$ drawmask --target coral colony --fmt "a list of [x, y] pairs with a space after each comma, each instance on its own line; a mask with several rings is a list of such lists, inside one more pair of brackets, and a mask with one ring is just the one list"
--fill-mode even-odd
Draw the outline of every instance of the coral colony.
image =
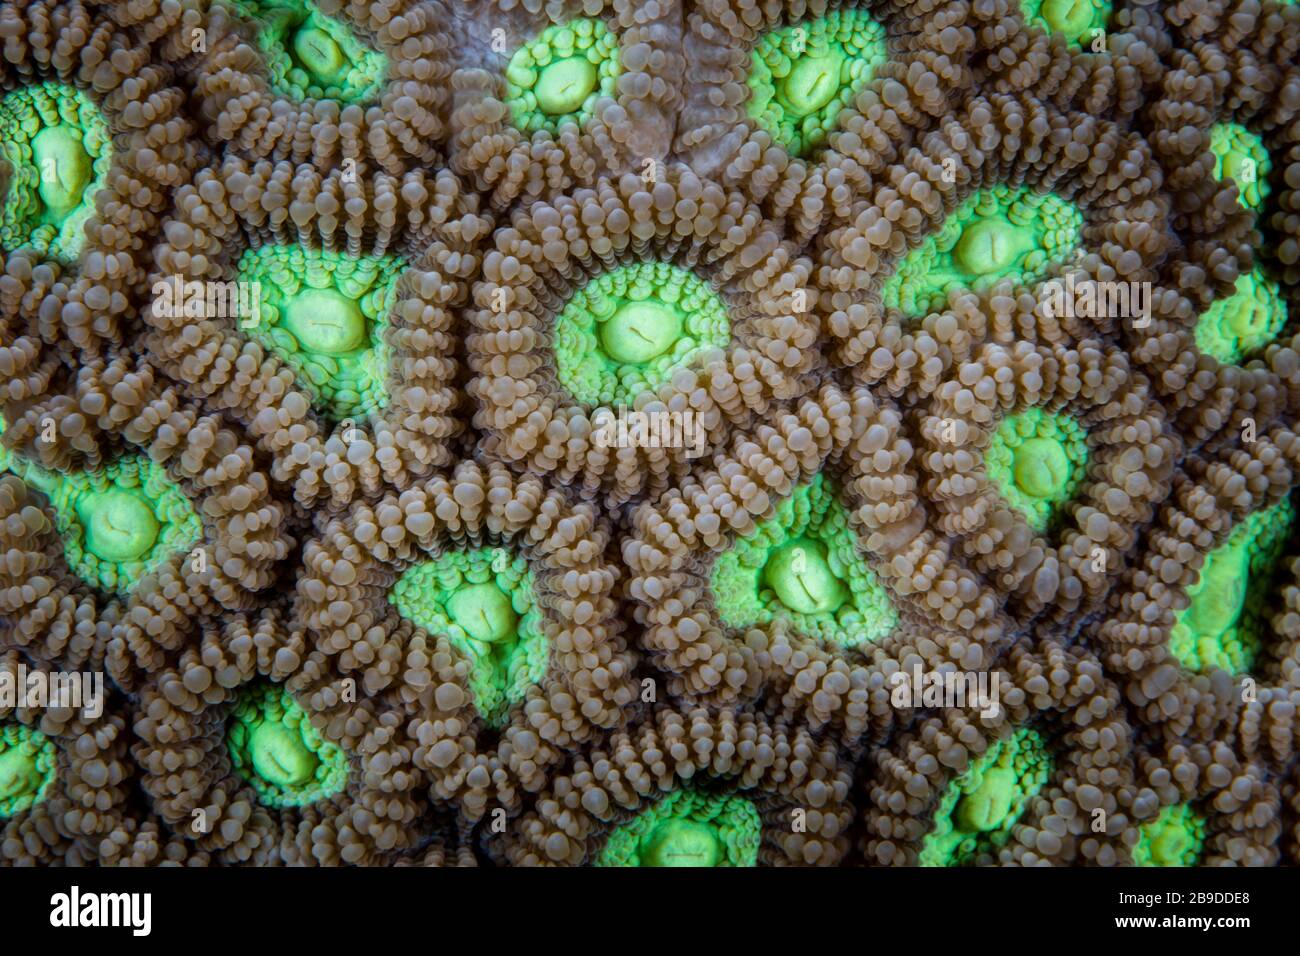
[[1276, 0], [816, 0], [380, 0], [8, 0], [0, 15], [0, 861], [7, 865], [761, 866], [1300, 865], [1300, 5]]

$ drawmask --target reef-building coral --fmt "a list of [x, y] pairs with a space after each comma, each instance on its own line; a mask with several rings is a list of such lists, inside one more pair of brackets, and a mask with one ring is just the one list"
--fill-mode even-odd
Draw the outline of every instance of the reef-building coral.
[[[0, 0], [0, 849], [3, 865], [198, 866], [1265, 866], [1300, 863], [1300, 326], [1300, 5], [1269, 0], [154, 0]], [[71, 708], [14, 691], [19, 674], [47, 688], [72, 673], [103, 680], [102, 707]]]

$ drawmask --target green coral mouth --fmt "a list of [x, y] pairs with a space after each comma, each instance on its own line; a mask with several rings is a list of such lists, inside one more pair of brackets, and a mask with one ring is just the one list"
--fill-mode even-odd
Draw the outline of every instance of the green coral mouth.
[[396, 287], [406, 263], [394, 256], [350, 256], [335, 252], [284, 246], [266, 246], [246, 252], [238, 262], [238, 281], [256, 284], [258, 306], [245, 333], [291, 365], [312, 391], [315, 408], [331, 421], [368, 416], [385, 408], [389, 397], [386, 381], [391, 351], [386, 339], [390, 314], [397, 297]]
[[620, 68], [618, 41], [599, 19], [580, 18], [548, 27], [536, 38], [517, 49], [506, 67], [507, 92], [506, 101], [515, 127], [527, 135], [543, 129], [555, 134], [565, 123], [581, 125], [592, 116], [597, 101], [602, 97], [615, 97]]
[[688, 789], [671, 793], [611, 833], [596, 862], [596, 866], [647, 867], [750, 867], [755, 866], [762, 833], [762, 821], [753, 803], [742, 797], [707, 794]]
[[654, 390], [707, 348], [725, 349], [730, 340], [730, 324], [723, 301], [707, 284], [690, 272], [663, 262], [647, 262], [621, 267], [598, 275], [573, 294], [555, 319], [554, 350], [557, 379], [577, 400], [590, 405], [630, 404], [641, 392]]
[[1261, 137], [1237, 123], [1220, 123], [1210, 129], [1210, 149], [1215, 158], [1214, 176], [1221, 181], [1232, 180], [1238, 187], [1238, 201], [1243, 208], [1254, 210], [1261, 207], [1270, 190], [1268, 179], [1272, 168], [1271, 159]]
[[1026, 20], [1081, 46], [1090, 46], [1094, 30], [1105, 30], [1113, 12], [1112, 4], [1103, 0], [1021, 0], [1021, 10]]
[[97, 106], [80, 90], [67, 84], [45, 83], [15, 89], [0, 99], [0, 154], [14, 170], [0, 210], [0, 247], [8, 251], [27, 246], [58, 261], [75, 262], [84, 244], [86, 223], [95, 212], [95, 198], [106, 183], [113, 156], [109, 128]]
[[1029, 802], [1042, 788], [1050, 777], [1053, 761], [1041, 733], [1026, 727], [1007, 740], [997, 741], [961, 775], [949, 783], [936, 808], [933, 828], [923, 843], [919, 859], [920, 865], [952, 867], [964, 865], [1004, 845]]
[[1074, 205], [1054, 195], [999, 184], [977, 192], [946, 218], [939, 231], [913, 250], [900, 262], [896, 271], [882, 284], [882, 301], [886, 307], [899, 309], [910, 315], [922, 315], [945, 307], [950, 292], [959, 290], [983, 291], [1008, 278], [1018, 285], [1029, 285], [1046, 277], [1053, 268], [1065, 262], [1081, 246], [1083, 217]]
[[44, 799], [55, 779], [57, 767], [56, 750], [53, 742], [43, 734], [11, 720], [0, 725], [0, 820], [26, 811]]
[[722, 624], [739, 629], [770, 623], [779, 618], [789, 621], [796, 631], [821, 641], [852, 647], [878, 640], [894, 629], [899, 615], [873, 572], [857, 551], [855, 535], [830, 483], [821, 475], [794, 489], [790, 497], [778, 505], [774, 514], [716, 558], [710, 585]]
[[792, 155], [806, 156], [822, 145], [837, 125], [839, 114], [870, 81], [887, 58], [885, 31], [864, 9], [835, 11], [823, 17], [789, 25], [766, 33], [754, 47], [748, 83], [750, 90], [748, 109], [749, 115]]
[[1156, 819], [1139, 827], [1139, 841], [1133, 851], [1133, 863], [1137, 866], [1184, 867], [1195, 866], [1203, 850], [1206, 828], [1206, 819], [1187, 803], [1164, 808]]
[[1226, 364], [1237, 364], [1245, 357], [1273, 341], [1287, 323], [1287, 306], [1278, 283], [1267, 276], [1257, 265], [1251, 272], [1239, 276], [1231, 295], [1213, 302], [1197, 321], [1194, 332], [1196, 345], [1203, 352]]
[[1196, 582], [1186, 590], [1190, 604], [1176, 615], [1169, 643], [1170, 654], [1189, 670], [1200, 671], [1221, 668], [1235, 674], [1249, 672], [1263, 645], [1267, 614], [1266, 601], [1275, 566], [1282, 554], [1295, 517], [1294, 505], [1286, 498], [1273, 507], [1252, 513], [1235, 527], [1227, 539], [1207, 555]]
[[312, 725], [305, 712], [286, 689], [262, 682], [246, 690], [237, 699], [228, 718], [226, 741], [234, 771], [253, 787], [263, 805], [274, 808], [308, 805], [331, 797], [346, 788], [349, 773], [348, 758], [340, 747], [322, 738]]
[[203, 535], [202, 523], [182, 488], [171, 479], [164, 468], [142, 455], [127, 455], [97, 471], [83, 471], [66, 474], [46, 470], [29, 461], [0, 449], [0, 469], [7, 470], [47, 496], [56, 514], [55, 525], [63, 541], [65, 557], [70, 570], [86, 582], [110, 593], [126, 593], [142, 578], [177, 553], [187, 552]]
[[409, 567], [392, 586], [388, 598], [399, 614], [433, 634], [443, 634], [471, 661], [470, 684], [478, 712], [491, 727], [504, 726], [511, 707], [545, 676], [549, 657], [549, 642], [526, 560], [499, 547], [466, 551], [454, 551]]
[[1065, 504], [1070, 501], [1086, 477], [1088, 457], [1087, 435], [1082, 426], [1071, 416], [1061, 413], [1050, 413], [1038, 408], [1031, 408], [1004, 418], [985, 453], [986, 472], [1007, 502], [1024, 516], [1032, 529], [1041, 533], [1048, 529]]
[[328, 99], [347, 104], [362, 104], [375, 100], [382, 90], [388, 68], [387, 58], [356, 36], [344, 21], [324, 14], [312, 0], [231, 0], [238, 13], [258, 23], [256, 45], [266, 59], [270, 87], [274, 93], [296, 99]]

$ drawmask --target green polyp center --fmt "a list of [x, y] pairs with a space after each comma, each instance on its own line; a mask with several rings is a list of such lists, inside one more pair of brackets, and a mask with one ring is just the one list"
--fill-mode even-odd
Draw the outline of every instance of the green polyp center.
[[42, 783], [42, 775], [37, 765], [37, 755], [20, 748], [12, 748], [0, 753], [0, 804], [35, 795]]
[[1230, 297], [1216, 299], [1197, 321], [1194, 332], [1197, 348], [1226, 364], [1235, 364], [1275, 339], [1286, 325], [1289, 312], [1280, 285], [1257, 266], [1250, 272], [1239, 276]]
[[1071, 203], [1051, 193], [1039, 193], [1028, 188], [997, 184], [976, 192], [946, 217], [938, 230], [905, 255], [881, 286], [882, 303], [912, 316], [922, 316], [947, 307], [951, 293], [961, 291], [985, 292], [1004, 280], [1015, 286], [1031, 286], [1068, 261], [1082, 245], [1083, 214]]
[[1139, 841], [1133, 851], [1133, 864], [1140, 866], [1182, 867], [1195, 865], [1202, 852], [1206, 830], [1205, 818], [1186, 803], [1174, 806], [1166, 807], [1155, 820], [1143, 824], [1139, 829]]
[[781, 84], [780, 91], [783, 103], [790, 112], [798, 116], [807, 116], [823, 108], [834, 99], [840, 88], [841, 71], [845, 60], [845, 54], [839, 49], [831, 49], [820, 56], [805, 56], [799, 58]]
[[831, 569], [824, 544], [816, 539], [799, 538], [775, 549], [764, 568], [764, 581], [788, 609], [804, 614], [829, 614], [839, 609], [848, 599], [849, 595], [844, 583]]
[[1086, 477], [1088, 456], [1086, 432], [1074, 418], [1064, 413], [1052, 413], [1034, 407], [1006, 417], [999, 426], [985, 452], [985, 472], [1010, 506], [1020, 512], [1033, 530], [1042, 533], [1047, 531], [1062, 508], [1074, 495]]
[[395, 256], [351, 256], [344, 253], [286, 245], [271, 245], [249, 250], [238, 261], [236, 278], [252, 291], [252, 315], [239, 317], [239, 330], [292, 366], [299, 386], [312, 395], [313, 406], [330, 421], [368, 417], [386, 408], [390, 396], [387, 385], [392, 348], [389, 342], [390, 320], [399, 295], [397, 287], [407, 263]]
[[575, 112], [596, 88], [599, 76], [596, 66], [584, 57], [575, 56], [553, 63], [541, 70], [536, 87], [536, 95], [539, 108], [550, 117]]
[[345, 79], [351, 64], [338, 44], [326, 31], [316, 27], [302, 27], [293, 34], [292, 48], [299, 62], [322, 84], [339, 84]]
[[984, 275], [999, 272], [1011, 266], [1025, 249], [1026, 244], [1019, 229], [1007, 221], [997, 218], [978, 219], [965, 228], [953, 252], [953, 258], [959, 268], [971, 275]]
[[1106, 0], [1021, 0], [1021, 8], [1026, 20], [1035, 23], [1052, 33], [1060, 34], [1068, 40], [1090, 48], [1093, 39], [1092, 32], [1106, 27], [1112, 13], [1112, 4]]
[[717, 867], [723, 858], [723, 849], [714, 826], [681, 819], [670, 819], [662, 823], [649, 833], [643, 841], [640, 854], [642, 867]]
[[632, 364], [644, 363], [666, 352], [681, 337], [683, 318], [676, 310], [654, 302], [628, 302], [617, 309], [614, 315], [602, 324], [600, 330], [601, 345], [608, 356], [616, 362]]
[[356, 34], [345, 19], [327, 15], [311, 0], [230, 0], [237, 11], [254, 23], [257, 30], [256, 43], [266, 62], [267, 82], [274, 93], [296, 100], [325, 99], [359, 105], [374, 101], [382, 92], [388, 71], [388, 58], [371, 47]]
[[651, 867], [747, 867], [755, 865], [762, 836], [762, 821], [754, 804], [742, 796], [714, 794], [687, 789], [671, 792], [611, 832], [596, 861], [596, 866]]
[[593, 406], [632, 405], [639, 394], [656, 389], [707, 350], [725, 348], [730, 342], [730, 324], [725, 304], [717, 293], [696, 274], [666, 262], [652, 261], [623, 266], [598, 274], [573, 293], [556, 317], [552, 339], [557, 379], [577, 401]]
[[500, 727], [506, 723], [513, 705], [523, 700], [530, 688], [546, 676], [550, 649], [542, 608], [537, 600], [526, 556], [499, 547], [464, 551], [452, 551], [408, 567], [389, 590], [388, 599], [401, 616], [447, 642], [471, 664], [468, 678], [476, 709], [490, 727]]
[[1072, 468], [1068, 452], [1060, 440], [1052, 438], [1029, 438], [1014, 451], [1014, 474], [1016, 484], [1026, 495], [1040, 499], [1061, 498], [1071, 478]]
[[959, 829], [972, 833], [981, 833], [996, 830], [1006, 818], [1015, 802], [1018, 792], [1016, 775], [1009, 769], [997, 767], [985, 774], [976, 789], [960, 798], [954, 812], [954, 819]]
[[98, 107], [85, 92], [70, 84], [40, 83], [15, 89], [0, 98], [0, 157], [7, 165], [9, 174], [0, 201], [0, 247], [7, 251], [29, 246], [42, 255], [64, 262], [76, 261], [84, 244], [86, 224], [95, 213], [95, 197], [105, 185], [112, 162], [112, 135]]
[[338, 745], [321, 737], [300, 705], [286, 689], [267, 683], [259, 683], [244, 689], [236, 699], [227, 720], [226, 740], [227, 750], [235, 773], [252, 787], [263, 805], [274, 808], [305, 806], [331, 797], [346, 788], [349, 772], [347, 754]]
[[300, 734], [280, 724], [265, 722], [255, 727], [251, 732], [249, 745], [254, 769], [259, 776], [276, 787], [285, 788], [300, 787], [314, 777], [319, 760], [303, 740]]
[[1023, 728], [1008, 739], [996, 741], [960, 775], [949, 783], [936, 806], [932, 829], [923, 841], [918, 861], [924, 866], [961, 866], [975, 861], [981, 854], [994, 852], [1006, 843], [1029, 802], [1045, 785], [1051, 774], [1053, 759], [1041, 734], [1032, 728]]
[[1041, 10], [1042, 17], [1054, 31], [1061, 33], [1072, 39], [1077, 38], [1092, 25], [1094, 10], [1092, 0], [1044, 0]]
[[747, 83], [749, 88], [748, 115], [791, 155], [806, 156], [824, 144], [837, 125], [840, 114], [869, 82], [887, 58], [885, 31], [863, 8], [837, 10], [822, 17], [793, 22], [765, 33], [754, 46]]
[[117, 562], [138, 560], [154, 546], [160, 530], [160, 525], [151, 507], [138, 491], [114, 488], [102, 494], [86, 496], [79, 508], [86, 531], [86, 544], [90, 551], [103, 560]]
[[774, 513], [716, 557], [709, 585], [722, 625], [741, 631], [783, 619], [796, 631], [815, 640], [853, 647], [879, 640], [893, 630], [898, 620], [897, 611], [858, 547], [858, 541], [832, 483], [819, 474], [809, 482], [795, 487], [789, 497], [777, 504]]
[[465, 586], [455, 591], [447, 601], [447, 610], [452, 620], [463, 629], [470, 638], [485, 644], [498, 644], [515, 640], [519, 619], [514, 610], [509, 596], [493, 581]]
[[1284, 550], [1295, 512], [1289, 498], [1274, 506], [1250, 514], [1237, 525], [1226, 539], [1206, 556], [1196, 581], [1187, 588], [1188, 606], [1176, 614], [1169, 641], [1169, 654], [1190, 671], [1204, 671], [1217, 667], [1235, 674], [1249, 672], [1264, 642], [1270, 614], [1269, 596], [1276, 566]]
[[287, 303], [283, 324], [306, 350], [329, 355], [345, 354], [363, 347], [367, 341], [366, 319], [355, 301], [344, 297], [334, 289], [305, 289]]
[[86, 189], [94, 176], [93, 159], [85, 148], [80, 130], [65, 125], [43, 128], [32, 140], [33, 159], [40, 174], [38, 193], [47, 210], [52, 221], [60, 221], [70, 214], [82, 201]]
[[506, 100], [514, 127], [527, 136], [542, 130], [555, 134], [563, 124], [581, 125], [589, 119], [598, 97], [615, 97], [620, 69], [617, 37], [598, 19], [578, 18], [559, 24], [554, 24], [516, 50], [506, 66]]
[[1188, 625], [1201, 633], [1221, 634], [1237, 622], [1244, 607], [1249, 573], [1250, 555], [1245, 547], [1238, 546], [1217, 550], [1210, 554], [1202, 568], [1198, 596], [1186, 612]]
[[1214, 125], [1210, 131], [1210, 149], [1215, 159], [1214, 176], [1220, 180], [1231, 179], [1238, 188], [1238, 202], [1244, 209], [1257, 209], [1262, 205], [1270, 190], [1268, 180], [1272, 167], [1271, 159], [1262, 138], [1241, 125], [1233, 122]]
[[203, 525], [184, 490], [168, 476], [166, 469], [142, 455], [126, 455], [95, 471], [60, 472], [47, 470], [20, 456], [0, 449], [0, 471], [9, 471], [46, 496], [55, 513], [55, 526], [61, 538], [68, 569], [86, 582], [109, 593], [127, 594], [146, 575], [174, 556], [190, 550], [203, 534]]
[[53, 742], [43, 734], [15, 721], [0, 723], [0, 821], [24, 811], [43, 799], [54, 781], [57, 769], [56, 750]]

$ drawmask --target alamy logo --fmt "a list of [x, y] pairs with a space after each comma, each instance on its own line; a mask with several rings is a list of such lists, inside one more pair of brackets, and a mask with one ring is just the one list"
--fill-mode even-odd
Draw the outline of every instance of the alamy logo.
[[260, 324], [261, 282], [230, 281], [184, 280], [182, 276], [174, 275], [169, 279], [160, 279], [151, 287], [154, 298], [152, 309], [156, 317], [181, 318], [236, 318], [242, 328], [251, 328]]
[[981, 717], [994, 719], [1000, 712], [1000, 676], [998, 672], [993, 673], [950, 670], [925, 672], [918, 663], [909, 673], [901, 670], [890, 675], [892, 705], [898, 708], [955, 708], [973, 704], [978, 708]]
[[0, 670], [0, 710], [9, 710], [14, 708], [47, 709], [52, 707], [80, 709], [84, 718], [96, 719], [103, 713], [104, 695], [104, 675], [100, 672], [70, 672], [33, 670], [29, 672], [25, 665], [20, 664], [16, 671]]
[[59, 893], [51, 897], [50, 926], [61, 928], [94, 927], [127, 927], [133, 929], [133, 935], [139, 937], [148, 936], [151, 931], [151, 893], [82, 893], [75, 884], [69, 893]]

